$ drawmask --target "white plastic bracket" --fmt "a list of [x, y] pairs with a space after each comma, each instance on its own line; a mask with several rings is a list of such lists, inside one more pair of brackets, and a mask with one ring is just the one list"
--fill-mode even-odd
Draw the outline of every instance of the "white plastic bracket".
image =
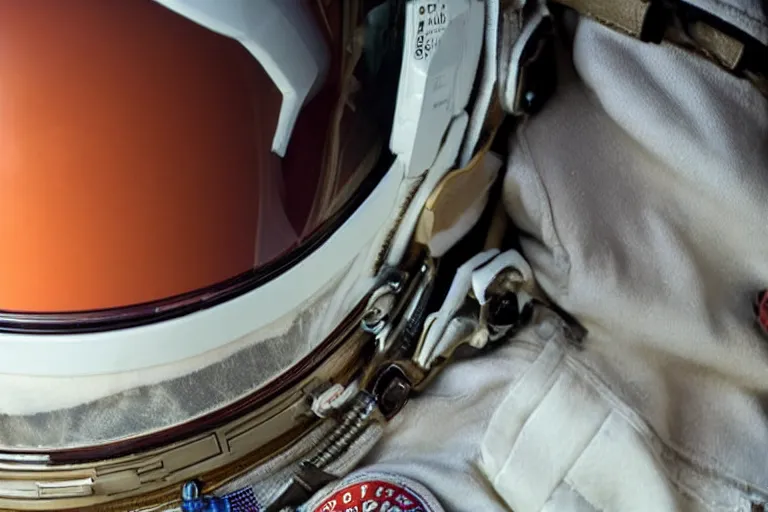
[[406, 177], [420, 176], [433, 165], [451, 120], [465, 110], [474, 84], [483, 38], [484, 2], [476, 0], [417, 0], [407, 3], [404, 50], [393, 131], [390, 143], [391, 151], [407, 162]]
[[328, 50], [320, 32], [300, 0], [154, 0], [159, 4], [215, 32], [239, 41], [255, 58], [261, 65], [283, 95], [277, 126], [272, 143], [272, 151], [280, 156], [284, 155], [301, 108], [312, 97], [324, 80], [329, 63]]

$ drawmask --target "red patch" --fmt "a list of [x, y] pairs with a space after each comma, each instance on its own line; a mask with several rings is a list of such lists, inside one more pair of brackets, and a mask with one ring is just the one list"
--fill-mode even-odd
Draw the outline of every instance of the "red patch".
[[381, 480], [371, 480], [358, 482], [341, 488], [322, 501], [320, 505], [314, 508], [313, 512], [429, 512], [433, 510], [414, 491], [395, 483]]

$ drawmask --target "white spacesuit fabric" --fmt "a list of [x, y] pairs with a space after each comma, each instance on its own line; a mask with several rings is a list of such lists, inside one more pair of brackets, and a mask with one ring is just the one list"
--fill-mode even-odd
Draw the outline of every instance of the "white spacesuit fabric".
[[[512, 139], [503, 197], [509, 215], [521, 231], [523, 251], [545, 293], [589, 331], [582, 343], [574, 343], [558, 316], [547, 316], [486, 357], [466, 360], [449, 367], [421, 397], [412, 400], [388, 428], [383, 439], [358, 471], [403, 475], [428, 487], [447, 511], [762, 511], [768, 499], [768, 342], [756, 327], [751, 304], [755, 293], [768, 285], [768, 202], [768, 102], [749, 82], [736, 78], [706, 60], [678, 48], [639, 42], [587, 19], [579, 19], [568, 47], [560, 48], [558, 91], [539, 114], [521, 122]], [[702, 7], [768, 43], [767, 11], [757, 2], [698, 2]]]
[[[372, 99], [395, 108], [385, 120], [390, 143], [372, 181], [333, 224], [302, 253], [221, 302], [147, 323], [100, 323], [53, 329], [18, 314], [0, 336], [0, 509], [197, 512], [671, 512], [768, 511], [768, 65], [768, 8], [763, 0], [393, 0], [379, 4], [315, 2], [317, 20], [338, 43], [344, 70], [364, 71], [362, 56], [379, 56], [384, 95], [369, 93], [356, 73], [342, 73], [345, 92], [328, 105], [337, 120], [326, 155], [337, 165], [349, 149], [339, 119]], [[326, 66], [319, 44], [298, 45], [318, 66], [308, 75], [306, 58], [281, 61], [278, 33], [300, 34], [304, 22], [281, 2], [269, 2], [292, 31], [281, 31], [244, 0], [216, 4], [199, 0], [157, 0], [212, 31], [234, 37], [241, 28], [255, 30], [275, 68], [267, 70], [284, 97], [271, 149], [281, 155], [298, 111]], [[338, 175], [325, 192], [331, 202]], [[155, 353], [142, 349], [162, 339]]]

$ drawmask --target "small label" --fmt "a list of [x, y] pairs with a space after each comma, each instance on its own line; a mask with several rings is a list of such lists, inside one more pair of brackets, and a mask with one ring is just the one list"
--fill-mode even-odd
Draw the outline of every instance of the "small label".
[[376, 475], [376, 479], [357, 479], [352, 483], [343, 486], [334, 490], [326, 497], [322, 498], [312, 512], [442, 512], [441, 508], [435, 505], [436, 501], [426, 490], [415, 488], [420, 486], [408, 483], [398, 478], [386, 478], [382, 475]]
[[415, 23], [415, 35], [414, 40], [415, 44], [414, 53], [414, 59], [419, 60], [428, 59], [433, 52], [437, 49], [442, 35], [449, 23], [449, 16], [447, 5], [443, 2], [421, 2], [417, 9], [417, 13]]

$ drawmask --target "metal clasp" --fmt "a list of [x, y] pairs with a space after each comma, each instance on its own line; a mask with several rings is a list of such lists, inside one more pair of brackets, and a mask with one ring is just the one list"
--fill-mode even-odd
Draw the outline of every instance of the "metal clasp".
[[502, 104], [505, 110], [514, 115], [531, 115], [538, 112], [555, 91], [557, 82], [557, 62], [555, 52], [554, 24], [546, 5], [537, 4], [532, 13], [518, 7], [512, 8], [514, 12], [502, 29], [508, 37], [515, 37], [514, 41], [501, 57], [503, 73], [500, 84]]
[[[388, 326], [388, 342], [377, 344], [378, 351], [361, 381], [361, 387], [375, 397], [379, 410], [387, 420], [401, 410], [411, 395], [424, 389], [447, 364], [461, 347], [467, 346], [480, 350], [489, 343], [500, 339], [529, 322], [532, 316], [532, 295], [526, 291], [532, 286], [533, 278], [532, 271], [523, 258], [515, 250], [499, 254], [497, 249], [476, 255], [457, 270], [450, 290], [440, 311], [425, 317], [425, 308], [432, 272], [423, 266], [421, 280], [410, 304], [406, 307], [398, 326]], [[374, 308], [380, 299], [373, 300]], [[420, 334], [416, 341], [415, 332]]]

